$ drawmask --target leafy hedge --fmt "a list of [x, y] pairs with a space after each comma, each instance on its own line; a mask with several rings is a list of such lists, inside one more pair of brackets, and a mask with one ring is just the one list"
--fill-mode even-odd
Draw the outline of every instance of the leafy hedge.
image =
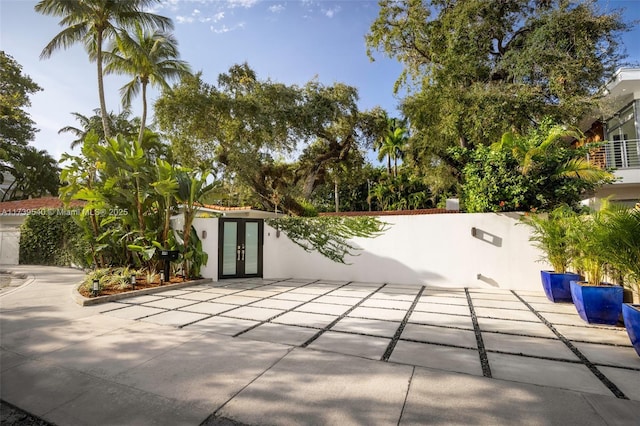
[[581, 201], [600, 186], [614, 181], [614, 177], [607, 171], [590, 164], [586, 159], [590, 149], [594, 149], [597, 145], [587, 145], [573, 148], [571, 141], [580, 139], [581, 135], [577, 132], [565, 129], [547, 120], [537, 129], [523, 136], [507, 133], [503, 135], [502, 140], [489, 146], [478, 146], [471, 149], [465, 148], [455, 148], [450, 151], [452, 158], [460, 164], [462, 181], [460, 198], [466, 212], [548, 211], [566, 204], [578, 210]]
[[19, 255], [21, 264], [28, 264], [87, 267], [86, 254], [90, 249], [84, 240], [82, 229], [71, 214], [66, 214], [65, 211], [52, 209], [53, 210], [43, 210], [36, 214], [28, 215], [21, 228]]

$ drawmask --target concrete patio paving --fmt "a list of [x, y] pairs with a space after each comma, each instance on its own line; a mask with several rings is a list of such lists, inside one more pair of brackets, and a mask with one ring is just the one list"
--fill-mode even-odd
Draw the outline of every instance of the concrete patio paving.
[[205, 284], [83, 308], [71, 300], [71, 288], [83, 277], [80, 272], [62, 268], [21, 266], [6, 268], [31, 276], [23, 287], [0, 295], [0, 399], [57, 425], [133, 424], [183, 424], [188, 425], [261, 424], [513, 424], [637, 424], [640, 417], [640, 362], [623, 327], [589, 326], [578, 317], [572, 304], [551, 304], [542, 293], [493, 289], [445, 289], [397, 284], [257, 279], [235, 280]]

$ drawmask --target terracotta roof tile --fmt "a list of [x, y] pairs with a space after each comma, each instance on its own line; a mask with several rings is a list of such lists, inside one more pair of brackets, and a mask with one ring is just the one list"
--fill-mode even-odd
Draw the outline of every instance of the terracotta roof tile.
[[404, 215], [414, 215], [435, 214], [458, 213], [460, 212], [456, 210], [449, 210], [437, 208], [431, 209], [404, 210], [384, 211], [370, 211], [348, 212], [325, 212], [319, 213], [319, 216], [381, 216]]
[[222, 206], [209, 204], [201, 204], [202, 207], [207, 208], [214, 210], [221, 211], [234, 211], [247, 210], [251, 210], [252, 208], [251, 206], [231, 207]]
[[[0, 202], [0, 214], [3, 212], [13, 212], [13, 214], [26, 214], [31, 211], [43, 209], [59, 209], [64, 207], [63, 202], [57, 197], [44, 197], [38, 198], [12, 201]], [[80, 207], [86, 204], [82, 201], [78, 200], [73, 200], [69, 203], [71, 207]]]

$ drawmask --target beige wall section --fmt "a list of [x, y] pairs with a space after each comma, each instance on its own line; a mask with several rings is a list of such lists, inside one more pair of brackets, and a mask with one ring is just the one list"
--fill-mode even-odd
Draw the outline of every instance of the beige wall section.
[[4, 215], [0, 211], [0, 265], [15, 265], [19, 264], [19, 255], [20, 227], [27, 216]]
[[603, 199], [608, 198], [612, 201], [620, 200], [640, 202], [640, 183], [633, 185], [607, 185], [600, 188], [595, 197], [589, 199], [584, 202], [583, 203], [594, 209], [599, 209]]
[[19, 262], [19, 252], [20, 230], [0, 229], [0, 265], [17, 265]]
[[640, 199], [640, 184], [634, 186], [628, 186], [614, 185], [601, 188], [598, 194], [603, 198], [611, 196], [613, 200], [619, 199], [620, 200], [627, 200]]

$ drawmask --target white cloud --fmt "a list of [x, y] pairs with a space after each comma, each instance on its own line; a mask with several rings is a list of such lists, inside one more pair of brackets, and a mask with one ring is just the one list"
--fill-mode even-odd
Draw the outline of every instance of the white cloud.
[[322, 10], [326, 17], [333, 18], [339, 11], [340, 13], [341, 7], [339, 6], [334, 7], [336, 8], [328, 9], [324, 9]]
[[238, 7], [249, 8], [253, 7], [258, 1], [259, 0], [227, 0], [227, 3], [230, 8], [234, 8]]
[[194, 18], [190, 16], [186, 16], [177, 15], [175, 19], [178, 24], [181, 24], [190, 23], [194, 22]]
[[178, 10], [178, 4], [180, 0], [168, 0], [161, 3], [153, 4], [146, 8], [145, 11], [152, 13], [159, 13], [163, 10], [167, 10], [175, 12]]
[[224, 18], [225, 14], [223, 11], [221, 11], [217, 13], [212, 18], [214, 22], [218, 22], [222, 19]]
[[275, 4], [277, 5], [272, 5], [268, 8], [270, 12], [274, 13], [278, 13], [284, 10], [285, 8], [285, 6], [281, 4]]
[[204, 15], [199, 9], [194, 9], [190, 16], [178, 15], [175, 17], [175, 21], [179, 24], [190, 24], [196, 22], [205, 23], [213, 21], [214, 22], [218, 22], [224, 18], [225, 14], [223, 11], [219, 11], [212, 16], [208, 16]]
[[245, 27], [245, 23], [244, 22], [240, 22], [240, 23], [233, 26], [229, 27], [226, 25], [221, 25], [223, 26], [217, 28], [213, 26], [210, 27], [211, 31], [217, 34], [222, 34], [233, 31], [246, 28]]

